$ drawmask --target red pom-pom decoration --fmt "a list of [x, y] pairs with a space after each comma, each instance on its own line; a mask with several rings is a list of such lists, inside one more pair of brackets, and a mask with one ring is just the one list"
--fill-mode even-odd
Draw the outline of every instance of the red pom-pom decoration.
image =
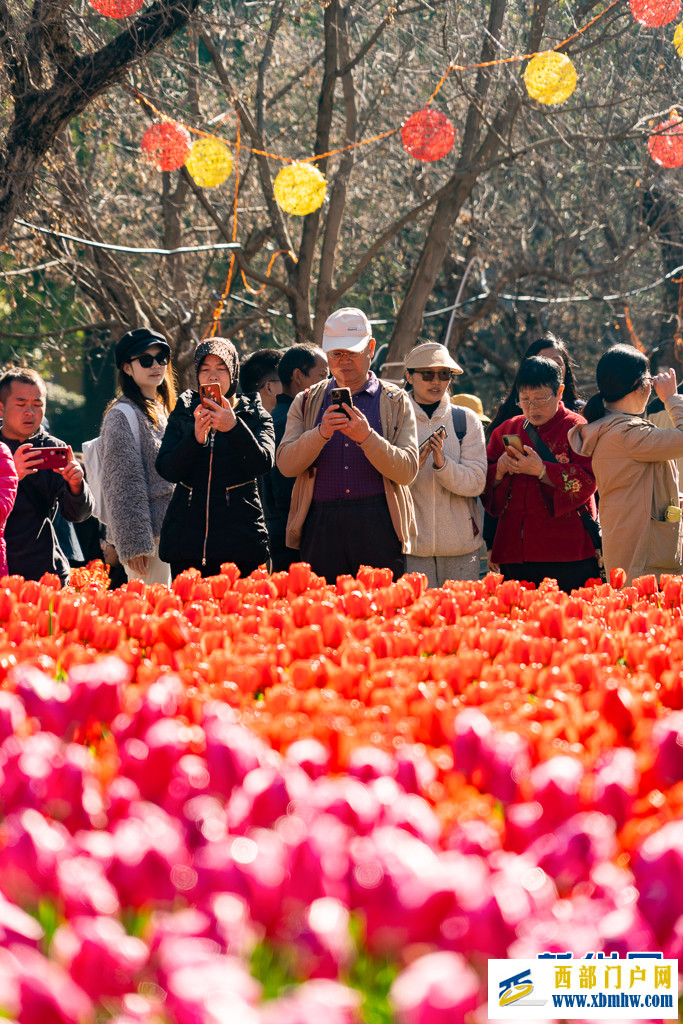
[[130, 16], [134, 14], [142, 7], [144, 0], [89, 0], [89, 2], [94, 9], [103, 16], [114, 18], [122, 18]]
[[453, 147], [455, 139], [455, 130], [453, 124], [444, 114], [430, 108], [426, 108], [411, 115], [401, 127], [401, 133], [403, 146], [410, 155], [423, 162], [433, 162], [441, 159], [449, 153]]
[[661, 27], [673, 21], [681, 11], [681, 0], [630, 0], [631, 12], [635, 20], [648, 27]]
[[186, 128], [174, 122], [169, 121], [154, 124], [147, 129], [141, 141], [141, 148], [149, 162], [155, 166], [161, 171], [172, 171], [182, 167], [190, 151], [191, 145], [190, 135]]
[[666, 168], [683, 167], [683, 118], [674, 110], [669, 119], [659, 124], [648, 140], [648, 151], [653, 161]]

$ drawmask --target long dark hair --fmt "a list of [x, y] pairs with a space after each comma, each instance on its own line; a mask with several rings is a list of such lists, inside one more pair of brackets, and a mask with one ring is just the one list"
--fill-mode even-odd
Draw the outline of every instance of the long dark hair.
[[[549, 332], [529, 344], [520, 363], [520, 367], [527, 359], [538, 356], [540, 352], [550, 348], [556, 351], [562, 356], [564, 366], [564, 390], [562, 401], [566, 408], [572, 411], [579, 411], [583, 404], [578, 392], [572, 364], [566, 345], [560, 338]], [[486, 427], [486, 436], [490, 437], [494, 429], [503, 422], [522, 413], [518, 401], [518, 380], [516, 376], [510, 391], [506, 398], [502, 401], [490, 424]]]
[[596, 378], [598, 393], [592, 396], [582, 413], [588, 422], [593, 422], [605, 416], [607, 411], [605, 405], [619, 401], [638, 388], [649, 373], [649, 361], [644, 354], [632, 346], [620, 344], [608, 349], [599, 360], [596, 370]]
[[120, 368], [117, 375], [117, 382], [120, 395], [109, 404], [105, 412], [105, 415], [121, 395], [136, 405], [155, 426], [159, 425], [161, 412], [168, 416], [175, 405], [177, 395], [175, 383], [175, 374], [170, 361], [163, 379], [157, 388], [157, 396], [153, 399], [148, 399], [143, 395], [133, 377]]

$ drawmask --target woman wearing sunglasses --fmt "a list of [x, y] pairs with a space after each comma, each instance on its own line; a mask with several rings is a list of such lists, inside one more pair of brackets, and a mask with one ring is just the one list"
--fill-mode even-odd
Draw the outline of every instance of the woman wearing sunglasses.
[[406, 563], [408, 571], [418, 571], [427, 575], [430, 587], [442, 586], [445, 580], [478, 579], [481, 518], [475, 499], [483, 490], [486, 477], [486, 456], [483, 430], [480, 420], [471, 410], [464, 408], [454, 415], [448, 392], [452, 377], [463, 372], [444, 346], [436, 343], [423, 343], [409, 352], [405, 362], [406, 389], [410, 396], [416, 416], [420, 459], [418, 475], [410, 488], [415, 509], [416, 535], [411, 537]]
[[[681, 520], [678, 471], [674, 460], [683, 456], [683, 397], [677, 394], [674, 369], [651, 378], [648, 358], [632, 346], [618, 345], [606, 351], [599, 360], [596, 371], [598, 393], [590, 399], [584, 411], [587, 423], [570, 431], [570, 442], [582, 456], [591, 457], [600, 495], [600, 511], [605, 569], [622, 568], [627, 572], [627, 582], [640, 575], [681, 571]], [[661, 429], [643, 417], [653, 388], [665, 407], [673, 426]]]
[[485, 508], [499, 518], [490, 558], [506, 578], [539, 584], [545, 577], [556, 579], [561, 589], [568, 592], [600, 574], [593, 541], [581, 513], [582, 508], [595, 519], [596, 510], [593, 497], [596, 487], [590, 460], [573, 451], [568, 440], [569, 429], [585, 422], [580, 415], [565, 408], [562, 400], [564, 388], [561, 369], [554, 360], [532, 356], [521, 364], [517, 377], [518, 399], [522, 412], [496, 427], [487, 447], [488, 469], [487, 484], [483, 499]]
[[165, 336], [144, 326], [126, 333], [116, 345], [115, 354], [118, 376], [119, 396], [106, 411], [101, 433], [103, 517], [107, 525], [107, 539], [113, 544], [129, 578], [141, 578], [147, 583], [170, 583], [170, 566], [159, 559], [158, 548], [161, 526], [173, 492], [173, 485], [160, 477], [155, 468], [155, 462], [176, 395], [170, 359], [171, 351]]

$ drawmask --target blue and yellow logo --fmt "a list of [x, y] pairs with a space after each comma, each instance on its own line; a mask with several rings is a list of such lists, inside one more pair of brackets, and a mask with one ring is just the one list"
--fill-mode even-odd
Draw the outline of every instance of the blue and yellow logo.
[[518, 974], [508, 977], [499, 982], [499, 1006], [506, 1006], [516, 1002], [530, 995], [533, 991], [533, 984], [531, 980], [531, 970], [528, 969]]

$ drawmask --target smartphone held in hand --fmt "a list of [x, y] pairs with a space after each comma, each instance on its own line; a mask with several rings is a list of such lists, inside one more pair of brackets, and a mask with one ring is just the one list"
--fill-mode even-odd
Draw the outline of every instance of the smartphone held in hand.
[[343, 403], [350, 407], [353, 407], [353, 403], [350, 388], [332, 388], [330, 391], [330, 406], [339, 406], [341, 411], [349, 418], [349, 414], [341, 407]]
[[41, 458], [40, 463], [36, 461], [35, 468], [55, 470], [64, 468], [68, 465], [69, 459], [69, 452], [67, 447], [63, 446], [50, 447], [36, 448], [31, 450], [30, 455], [34, 455], [40, 454]]
[[521, 437], [516, 434], [507, 434], [502, 436], [502, 441], [506, 448], [511, 448], [524, 455], [524, 449]]
[[219, 383], [213, 382], [215, 383], [201, 384], [199, 386], [199, 391], [201, 403], [204, 407], [208, 407], [207, 405], [206, 398], [214, 402], [220, 406], [222, 405], [221, 397], [221, 389]]
[[419, 453], [422, 454], [430, 447], [432, 438], [436, 436], [440, 437], [443, 441], [448, 436], [446, 428], [442, 424], [419, 445]]

